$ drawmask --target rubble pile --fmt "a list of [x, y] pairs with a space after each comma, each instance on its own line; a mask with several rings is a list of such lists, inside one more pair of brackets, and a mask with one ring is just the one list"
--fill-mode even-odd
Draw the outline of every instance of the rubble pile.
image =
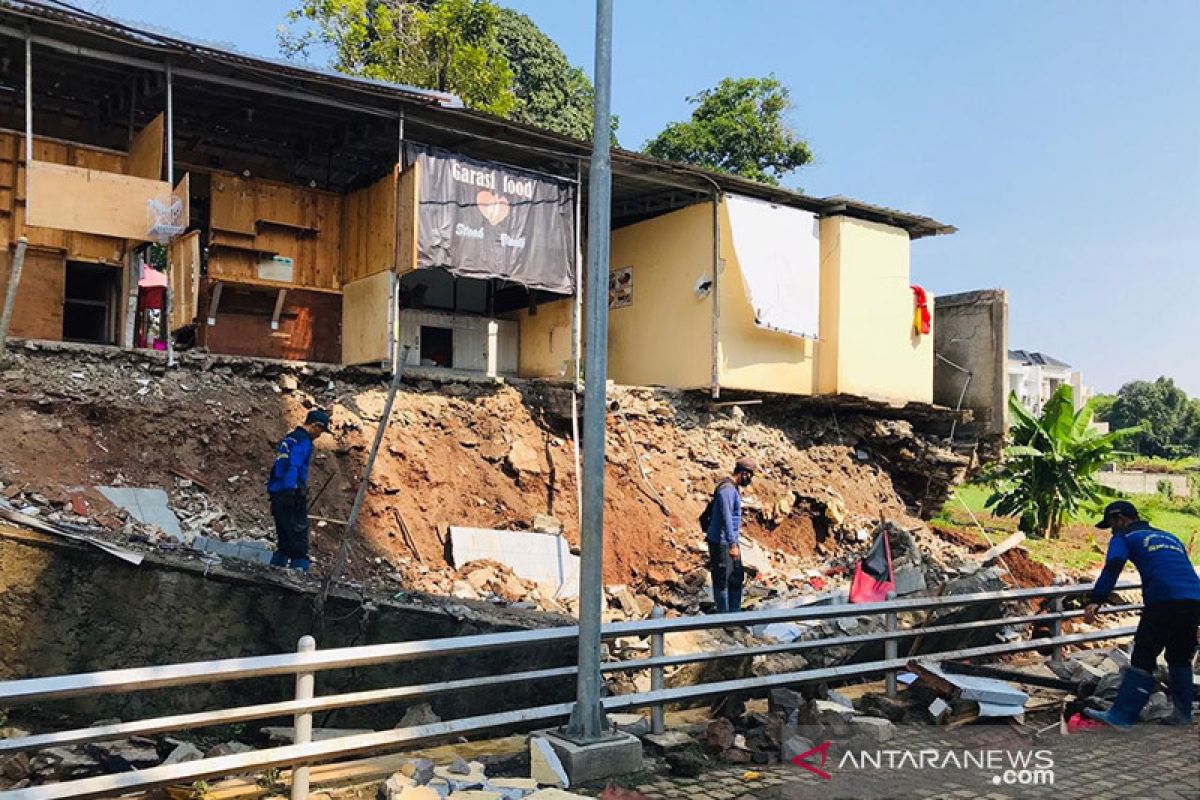
[[[263, 487], [275, 445], [311, 406], [332, 410], [333, 434], [318, 441], [309, 486], [315, 576], [336, 552], [386, 396], [384, 378], [368, 371], [184, 353], [172, 370], [159, 355], [74, 345], [25, 342], [0, 369], [0, 416], [10, 434], [0, 445], [0, 502], [47, 522], [79, 527], [129, 545], [200, 553], [205, 558], [267, 560], [274, 533]], [[762, 470], [744, 496], [744, 558], [748, 569], [747, 606], [843, 591], [855, 559], [865, 551], [882, 516], [921, 546], [923, 581], [971, 566], [968, 550], [937, 538], [914, 513], [973, 468], [972, 459], [950, 449], [929, 418], [887, 418], [887, 411], [822, 407], [794, 398], [767, 398], [758, 405], [715, 406], [702, 394], [616, 387], [611, 391], [607, 447], [605, 580], [609, 587], [608, 620], [647, 616], [654, 605], [685, 615], [706, 610], [709, 595], [705, 547], [696, 520], [717, 481], [741, 454], [754, 454]], [[407, 593], [424, 593], [571, 613], [574, 601], [561, 586], [536, 585], [510, 565], [492, 576], [453, 566], [448, 553], [451, 526], [520, 531], [558, 530], [572, 549], [578, 546], [575, 461], [569, 389], [536, 382], [473, 382], [422, 377], [406, 381], [397, 397], [354, 538], [347, 578], [354, 584]], [[100, 488], [164, 492], [177, 532], [156, 525], [101, 495]]]

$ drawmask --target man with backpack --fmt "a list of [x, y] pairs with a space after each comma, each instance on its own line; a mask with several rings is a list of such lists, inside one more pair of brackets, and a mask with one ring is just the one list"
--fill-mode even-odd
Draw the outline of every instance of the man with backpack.
[[752, 458], [744, 457], [737, 460], [732, 475], [723, 479], [716, 487], [712, 499], [699, 520], [705, 533], [709, 552], [709, 568], [712, 579], [716, 613], [740, 612], [744, 575], [739, 544], [742, 503], [740, 489], [749, 486], [757, 470], [757, 463]]

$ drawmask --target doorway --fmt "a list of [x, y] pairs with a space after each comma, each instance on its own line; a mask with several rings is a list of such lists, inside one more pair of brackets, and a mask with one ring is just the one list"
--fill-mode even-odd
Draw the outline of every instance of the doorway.
[[120, 289], [121, 271], [113, 267], [83, 262], [67, 261], [66, 265], [63, 316], [63, 340], [68, 341], [99, 344], [115, 344], [117, 331], [117, 306]]

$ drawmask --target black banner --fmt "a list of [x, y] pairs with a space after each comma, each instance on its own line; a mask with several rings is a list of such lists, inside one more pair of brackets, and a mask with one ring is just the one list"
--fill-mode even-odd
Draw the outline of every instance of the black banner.
[[574, 200], [573, 185], [514, 168], [468, 158], [445, 150], [408, 145], [408, 162], [419, 164], [418, 268], [439, 267], [461, 277], [506, 279], [533, 289], [569, 294], [575, 290]]

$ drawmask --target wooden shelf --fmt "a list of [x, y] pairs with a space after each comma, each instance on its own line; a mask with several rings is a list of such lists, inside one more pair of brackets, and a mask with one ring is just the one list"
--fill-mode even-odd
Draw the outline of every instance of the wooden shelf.
[[277, 220], [265, 219], [257, 219], [255, 223], [256, 229], [262, 227], [276, 227], [283, 228], [298, 232], [302, 235], [319, 235], [320, 229], [316, 227]]
[[301, 285], [292, 283], [240, 276], [227, 276], [210, 272], [206, 276], [210, 282], [218, 282], [238, 286], [276, 290], [312, 292], [342, 295], [342, 289], [338, 289]]

